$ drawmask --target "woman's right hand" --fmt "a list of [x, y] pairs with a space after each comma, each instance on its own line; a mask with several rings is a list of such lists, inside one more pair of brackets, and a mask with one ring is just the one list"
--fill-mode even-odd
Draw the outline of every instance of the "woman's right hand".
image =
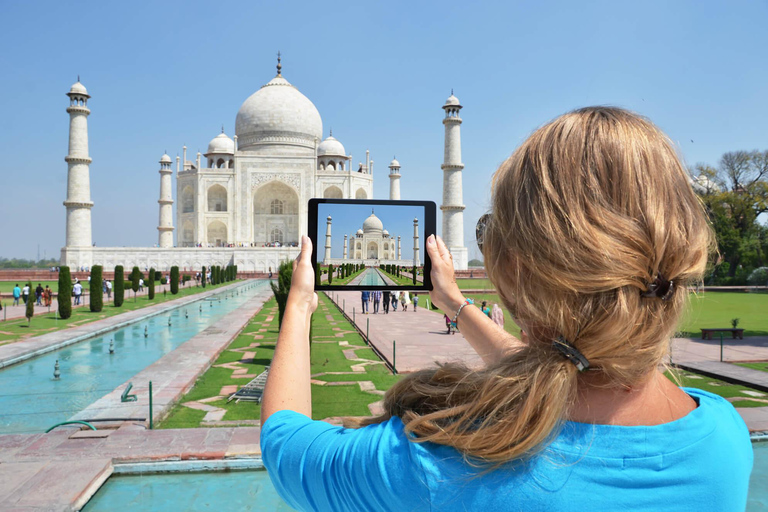
[[431, 260], [432, 267], [430, 273], [433, 289], [429, 294], [433, 304], [452, 317], [464, 301], [463, 295], [456, 282], [454, 275], [454, 268], [452, 256], [442, 239], [434, 235], [430, 235], [427, 240], [426, 248]]

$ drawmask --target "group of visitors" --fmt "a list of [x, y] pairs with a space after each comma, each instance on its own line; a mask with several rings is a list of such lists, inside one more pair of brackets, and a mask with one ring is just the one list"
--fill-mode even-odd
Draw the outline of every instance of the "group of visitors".
[[[44, 289], [39, 282], [34, 291], [35, 297], [35, 305], [46, 306], [50, 306], [52, 299], [52, 291], [47, 284]], [[12, 292], [13, 298], [13, 305], [16, 306], [20, 305], [20, 299], [26, 305], [29, 300], [30, 300], [31, 288], [30, 284], [25, 284], [24, 288], [20, 288], [18, 284], [15, 284]]]
[[361, 292], [362, 309], [363, 314], [368, 314], [372, 308], [374, 314], [378, 314], [381, 308], [384, 314], [389, 314], [391, 304], [392, 311], [396, 311], [399, 303], [401, 307], [401, 311], [407, 311], [409, 305], [413, 304], [412, 311], [416, 312], [419, 300], [419, 296], [416, 292], [411, 297], [408, 291], [364, 291]]
[[[483, 313], [502, 329], [504, 328], [504, 318], [502, 309], [500, 308], [498, 304], [494, 304], [492, 310], [488, 305], [487, 301], [483, 301], [480, 309]], [[457, 327], [455, 322], [446, 314], [444, 314], [444, 318], [446, 325], [446, 334], [455, 334]], [[467, 299], [467, 304], [472, 304], [475, 302], [471, 299]]]

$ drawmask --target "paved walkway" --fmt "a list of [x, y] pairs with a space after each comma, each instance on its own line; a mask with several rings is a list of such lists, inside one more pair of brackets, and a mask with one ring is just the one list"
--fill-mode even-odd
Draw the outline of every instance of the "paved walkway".
[[382, 272], [378, 269], [370, 267], [366, 269], [359, 275], [352, 279], [347, 285], [352, 286], [360, 285], [365, 279], [372, 279], [376, 280], [376, 277], [368, 278], [367, 277], [369, 274], [374, 273], [378, 275], [378, 277], [384, 281], [385, 285], [390, 286], [397, 286], [397, 284], [388, 277]]
[[93, 322], [77, 327], [65, 329], [47, 334], [0, 346], [0, 368], [23, 361], [36, 356], [105, 332], [125, 326], [141, 318], [145, 318], [157, 315], [172, 309], [178, 308], [201, 299], [225, 290], [240, 286], [244, 283], [240, 281], [233, 284], [170, 301], [138, 309]]
[[[341, 307], [345, 307], [345, 314], [353, 321], [364, 336], [368, 329], [371, 344], [384, 359], [400, 373], [407, 373], [432, 366], [438, 362], [461, 362], [470, 366], [482, 365], [480, 358], [460, 333], [448, 335], [442, 314], [419, 307], [414, 313], [412, 305], [404, 312], [399, 305], [397, 311], [390, 310], [390, 314], [384, 314], [382, 309], [379, 314], [359, 314], [362, 306], [360, 292], [328, 292], [329, 296]], [[420, 294], [420, 307], [425, 305], [428, 294]]]
[[[72, 417], [71, 420], [102, 420], [112, 418], [147, 419], [148, 426], [149, 408], [148, 382], [153, 381], [153, 418], [156, 423], [163, 419], [179, 399], [193, 387], [198, 377], [208, 369], [218, 356], [232, 341], [272, 295], [270, 287], [264, 287], [259, 293], [244, 304], [158, 360], [106, 395]], [[137, 395], [137, 401], [121, 403], [121, 396], [129, 382], [135, 384], [130, 393]], [[98, 427], [102, 427], [107, 423], [100, 421]]]
[[[705, 340], [690, 338], [676, 338], [672, 340], [672, 363], [685, 369], [730, 382], [768, 392], [768, 372], [741, 367], [730, 362], [764, 361], [768, 359], [768, 337], [749, 337], [742, 340], [724, 339], [723, 346], [723, 362], [720, 362], [720, 340]], [[754, 408], [736, 408], [748, 426], [750, 431], [768, 431], [768, 407], [756, 407]]]
[[261, 455], [259, 443], [260, 429], [251, 427], [171, 430], [147, 430], [135, 425], [126, 425], [116, 430], [83, 431], [69, 427], [61, 427], [48, 434], [0, 435], [0, 511], [54, 511], [79, 510], [114, 471], [114, 465], [118, 463], [152, 461], [230, 460], [233, 465], [240, 459], [257, 458]]

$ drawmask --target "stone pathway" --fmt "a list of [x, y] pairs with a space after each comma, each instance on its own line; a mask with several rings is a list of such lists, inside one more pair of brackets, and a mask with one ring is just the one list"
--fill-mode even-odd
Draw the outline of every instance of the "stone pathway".
[[215, 294], [242, 286], [243, 282], [239, 281], [229, 285], [185, 297], [130, 311], [75, 327], [64, 329], [47, 334], [0, 346], [0, 368], [19, 362], [56, 349], [127, 325], [141, 318], [148, 318], [202, 299]]
[[117, 463], [175, 461], [243, 459], [260, 457], [260, 429], [251, 427], [206, 429], [150, 430], [134, 425], [126, 425], [114, 430], [84, 431], [70, 427], [61, 427], [48, 434], [0, 435], [0, 511], [53, 511], [80, 510], [112, 473]]
[[[344, 307], [347, 318], [354, 321], [363, 336], [368, 330], [371, 345], [392, 366], [400, 373], [407, 373], [431, 366], [438, 362], [460, 362], [474, 367], [482, 364], [481, 359], [459, 332], [449, 335], [442, 314], [422, 307], [414, 311], [412, 305], [404, 312], [399, 305], [397, 311], [390, 310], [390, 314], [360, 314], [361, 304], [360, 292], [341, 292], [326, 293], [340, 308]], [[428, 293], [419, 294], [421, 301], [420, 306], [425, 305]]]

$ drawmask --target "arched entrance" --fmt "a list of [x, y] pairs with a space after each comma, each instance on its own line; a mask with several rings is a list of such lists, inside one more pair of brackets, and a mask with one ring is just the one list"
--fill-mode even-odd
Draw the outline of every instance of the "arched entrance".
[[295, 190], [282, 182], [272, 181], [258, 188], [254, 195], [253, 212], [253, 240], [257, 246], [273, 246], [278, 245], [285, 246], [298, 245], [299, 237], [299, 197]]
[[331, 186], [326, 188], [324, 192], [324, 198], [330, 198], [339, 199], [343, 198], [343, 194], [341, 189], [336, 186]]
[[378, 244], [374, 242], [369, 242], [367, 248], [367, 259], [379, 259], [378, 250]]
[[208, 226], [207, 231], [207, 235], [208, 244], [217, 247], [223, 247], [227, 245], [227, 225], [220, 221], [213, 221]]

